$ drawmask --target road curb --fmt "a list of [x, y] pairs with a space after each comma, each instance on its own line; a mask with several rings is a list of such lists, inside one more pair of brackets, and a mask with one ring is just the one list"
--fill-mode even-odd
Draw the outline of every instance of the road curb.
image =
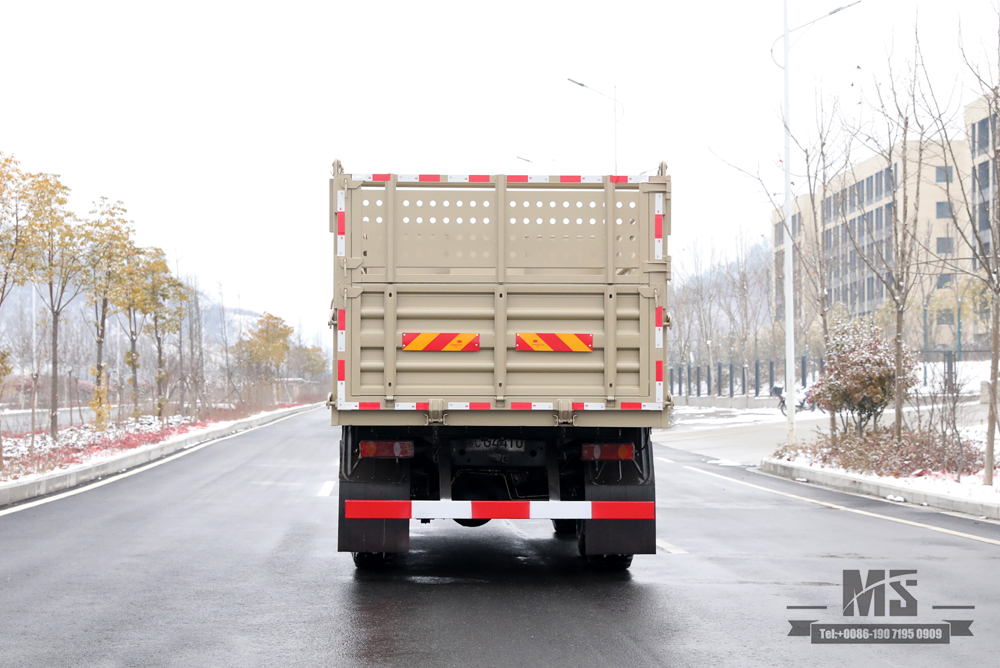
[[273, 412], [266, 415], [240, 420], [227, 425], [207, 430], [163, 444], [159, 444], [139, 451], [129, 451], [93, 465], [69, 472], [49, 474], [41, 478], [23, 482], [0, 483], [0, 508], [37, 497], [43, 496], [74, 487], [78, 485], [117, 474], [179, 451], [286, 417], [321, 407], [324, 403], [316, 403]]
[[790, 479], [805, 478], [808, 482], [836, 490], [885, 498], [890, 495], [903, 498], [906, 502], [966, 514], [1000, 520], [1000, 503], [993, 503], [956, 498], [951, 496], [915, 490], [904, 486], [872, 481], [853, 475], [825, 471], [811, 467], [791, 464], [780, 460], [766, 459], [761, 461], [760, 471], [776, 476]]

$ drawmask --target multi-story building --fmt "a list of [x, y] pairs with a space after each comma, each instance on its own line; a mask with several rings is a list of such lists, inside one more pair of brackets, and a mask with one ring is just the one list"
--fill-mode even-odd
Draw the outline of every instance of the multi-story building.
[[[883, 307], [888, 295], [882, 278], [897, 261], [892, 236], [901, 229], [898, 221], [905, 220], [915, 235], [913, 266], [915, 281], [909, 302], [910, 309], [923, 310], [923, 344], [930, 348], [953, 348], [959, 335], [969, 344], [982, 335], [982, 325], [967, 308], [964, 334], [961, 306], [972, 282], [961, 276], [976, 267], [967, 244], [956, 231], [956, 225], [971, 225], [965, 206], [959, 203], [960, 184], [969, 192], [976, 191], [976, 225], [979, 230], [989, 230], [988, 206], [990, 182], [989, 163], [991, 125], [985, 117], [985, 105], [980, 101], [965, 108], [970, 139], [950, 142], [899, 142], [890, 149], [846, 167], [817, 190], [794, 198], [791, 223], [786, 228], [782, 209], [773, 212], [774, 284], [775, 313], [784, 317], [783, 264], [789, 227], [799, 249], [793, 257], [795, 317], [801, 330], [807, 330], [816, 319], [820, 304], [852, 317], [872, 315]], [[818, 298], [819, 271], [825, 274], [825, 299]]]

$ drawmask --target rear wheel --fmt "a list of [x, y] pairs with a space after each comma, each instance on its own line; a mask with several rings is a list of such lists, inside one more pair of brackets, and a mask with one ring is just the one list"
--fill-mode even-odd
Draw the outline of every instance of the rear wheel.
[[387, 568], [393, 564], [396, 556], [394, 553], [372, 552], [354, 552], [352, 555], [356, 568], [360, 570], [375, 570]]
[[552, 521], [555, 533], [559, 535], [564, 535], [575, 534], [577, 529], [577, 521], [573, 519], [553, 519]]
[[587, 556], [587, 561], [590, 566], [598, 570], [611, 572], [616, 571], [623, 571], [629, 568], [633, 559], [633, 555], [629, 554], [623, 555], [617, 555], [611, 554], [609, 555], [591, 555]]

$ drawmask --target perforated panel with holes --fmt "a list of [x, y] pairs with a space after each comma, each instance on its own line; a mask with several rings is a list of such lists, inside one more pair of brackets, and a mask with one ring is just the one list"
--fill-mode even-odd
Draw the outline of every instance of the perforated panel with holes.
[[[610, 217], [607, 212], [607, 195], [604, 189], [508, 188], [501, 203], [494, 188], [399, 188], [390, 196], [388, 187], [366, 187], [349, 191], [348, 243], [352, 256], [360, 261], [357, 271], [359, 282], [385, 281], [388, 243], [387, 235], [392, 234], [395, 271], [401, 280], [436, 281], [468, 280], [487, 283], [496, 279], [499, 261], [512, 282], [530, 280], [532, 276], [594, 277], [589, 282], [603, 282], [609, 258], [608, 235], [612, 237], [611, 259], [616, 282], [637, 282], [643, 258], [652, 248], [652, 225], [647, 221], [651, 193], [616, 188]], [[388, 199], [393, 196], [391, 225]]]

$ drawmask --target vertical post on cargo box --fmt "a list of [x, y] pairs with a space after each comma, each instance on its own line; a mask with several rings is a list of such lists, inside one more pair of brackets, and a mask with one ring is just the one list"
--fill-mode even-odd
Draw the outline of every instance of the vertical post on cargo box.
[[395, 286], [391, 284], [384, 287], [383, 312], [384, 350], [384, 367], [383, 371], [384, 393], [387, 402], [394, 401], [394, 395], [396, 384], [396, 305], [397, 291]]
[[607, 253], [606, 268], [606, 281], [609, 285], [615, 282], [615, 233], [614, 221], [615, 185], [608, 176], [605, 176], [605, 208], [604, 213]]
[[606, 287], [605, 306], [605, 320], [604, 353], [605, 375], [605, 387], [607, 402], [613, 404], [617, 392], [616, 383], [617, 346], [616, 342], [617, 322], [617, 300], [616, 289], [613, 284]]
[[495, 310], [494, 325], [494, 388], [496, 401], [500, 403], [505, 401], [506, 365], [507, 313], [506, 304], [509, 296], [505, 287], [506, 269], [505, 237], [506, 175], [495, 175], [496, 208], [495, 216], [496, 226], [496, 274], [498, 286], [495, 291], [494, 306]]
[[497, 253], [496, 258], [497, 282], [501, 284], [505, 283], [506, 273], [506, 253], [505, 249], [506, 227], [506, 218], [505, 214], [506, 202], [506, 175], [495, 175], [496, 209], [496, 221]]
[[[495, 310], [494, 325], [494, 383], [495, 397], [498, 404], [505, 401], [506, 365], [506, 338], [507, 329], [506, 304], [509, 296], [504, 285], [499, 285], [495, 290], [494, 306]], [[499, 236], [503, 235], [502, 231]]]
[[606, 281], [608, 285], [605, 302], [605, 342], [604, 346], [605, 368], [605, 389], [607, 401], [613, 404], [616, 395], [617, 349], [616, 339], [617, 327], [617, 299], [614, 285], [615, 277], [613, 220], [614, 210], [614, 184], [609, 176], [604, 176], [605, 198], [604, 225], [606, 237]]
[[[395, 222], [394, 209], [396, 190], [396, 175], [392, 174], [386, 185], [386, 190], [385, 197], [387, 209], [386, 210], [386, 226], [385, 230], [386, 238], [386, 282], [392, 284], [395, 280], [395, 262], [394, 258]], [[388, 358], [386, 362], [388, 365]]]

